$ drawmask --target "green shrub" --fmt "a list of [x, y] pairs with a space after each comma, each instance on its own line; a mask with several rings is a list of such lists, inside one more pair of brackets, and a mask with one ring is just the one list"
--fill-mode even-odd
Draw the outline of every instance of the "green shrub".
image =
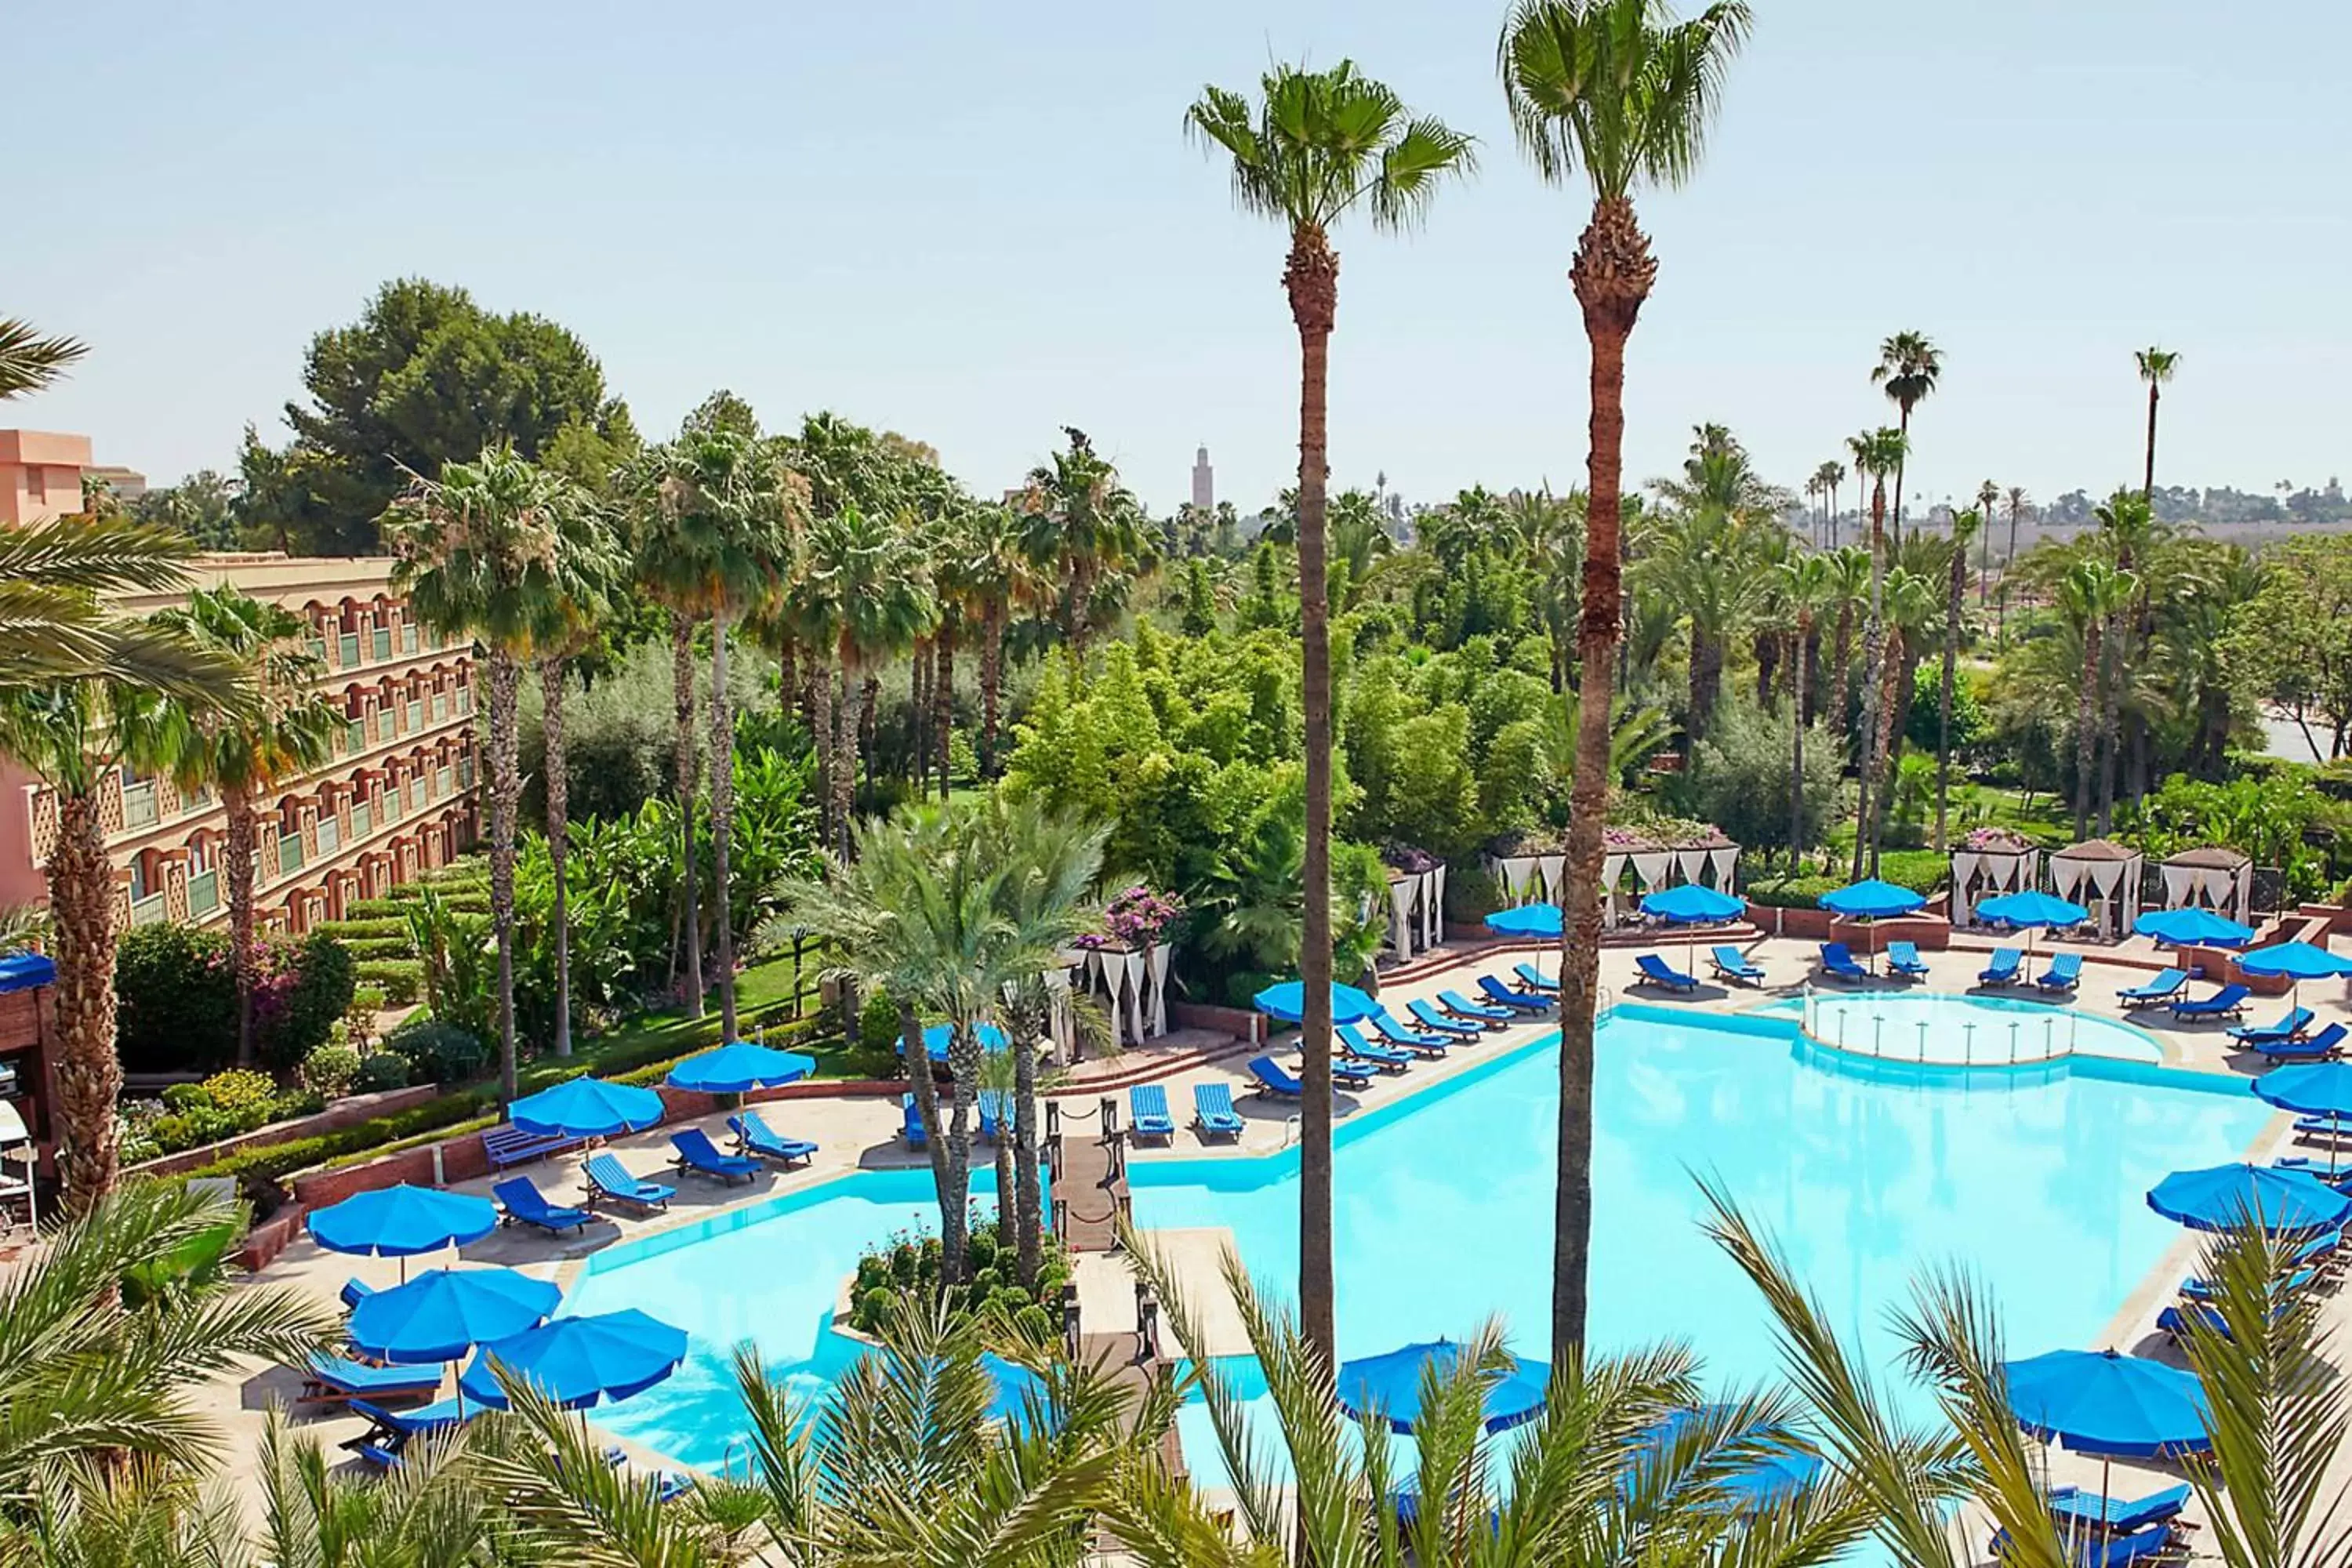
[[244, 1131], [262, 1125], [271, 1119], [279, 1099], [275, 1084], [268, 1075], [257, 1071], [235, 1068], [210, 1075], [198, 1087], [212, 1107], [230, 1121], [234, 1131]]
[[329, 1132], [240, 1150], [187, 1173], [191, 1177], [232, 1177], [268, 1188], [287, 1176], [342, 1157], [373, 1158], [409, 1139], [451, 1128], [480, 1117], [483, 1100], [474, 1094], [444, 1096], [390, 1116], [376, 1118]]
[[1929, 849], [1881, 851], [1877, 875], [1883, 880], [1924, 894], [1931, 894], [1939, 889], [1947, 879], [1949, 868], [1948, 856]]
[[298, 1070], [299, 1080], [306, 1089], [331, 1100], [349, 1092], [357, 1074], [362, 1058], [352, 1047], [330, 1042], [317, 1047], [305, 1058]]
[[394, 1027], [385, 1036], [384, 1046], [408, 1060], [412, 1080], [455, 1084], [466, 1081], [479, 1073], [488, 1055], [482, 1041], [470, 1031], [448, 1023], [426, 1017], [414, 1017]]
[[358, 982], [374, 986], [381, 990], [388, 1005], [410, 1005], [421, 1000], [424, 988], [424, 964], [417, 959], [378, 959], [358, 962], [353, 971]]
[[352, 957], [334, 938], [314, 932], [296, 942], [273, 943], [265, 952], [262, 976], [255, 993], [256, 1052], [263, 1062], [280, 1071], [290, 1071], [328, 1038], [331, 1028], [350, 1006], [355, 985], [355, 968]]
[[365, 1008], [371, 1012], [380, 1012], [385, 1009], [388, 1001], [383, 990], [379, 984], [362, 984], [355, 986], [351, 1005], [352, 1009]]
[[337, 937], [345, 951], [355, 960], [398, 959], [413, 956], [413, 945], [405, 935], [394, 936]]
[[394, 914], [323, 922], [311, 929], [324, 932], [348, 944], [355, 942], [389, 937], [404, 937], [407, 929], [405, 921]]
[[[986, 1310], [999, 1314], [1029, 1334], [1037, 1323], [1025, 1314], [1043, 1312], [1043, 1303], [1056, 1300], [1068, 1276], [1068, 1261], [1058, 1238], [1045, 1234], [1035, 1290], [1025, 1289], [1013, 1277], [1013, 1249], [1010, 1239], [1001, 1241], [997, 1220], [990, 1219], [971, 1226], [966, 1243], [974, 1278], [969, 1285], [953, 1289], [948, 1297], [950, 1312], [961, 1314]], [[864, 1332], [875, 1332], [885, 1323], [895, 1301], [910, 1289], [927, 1296], [940, 1293], [942, 1253], [939, 1237], [898, 1233], [861, 1256], [852, 1293], [852, 1323]], [[1045, 1332], [1050, 1337], [1054, 1331], [1051, 1314], [1045, 1314]]]
[[372, 1093], [405, 1087], [411, 1079], [407, 1058], [392, 1050], [381, 1050], [358, 1058], [351, 1087], [355, 1093]]
[[1747, 883], [1745, 893], [1750, 904], [1770, 908], [1817, 909], [1821, 897], [1847, 884], [1843, 877], [1817, 875], [1793, 878], [1759, 879]]
[[118, 1051], [125, 1070], [131, 1072], [204, 1071], [228, 1065], [236, 1059], [237, 1022], [235, 977], [226, 934], [179, 924], [163, 923], [131, 929], [121, 936], [117, 956]]
[[346, 906], [346, 923], [386, 920], [402, 921], [404, 914], [404, 900], [395, 895], [408, 889], [394, 889], [395, 896], [363, 900]]

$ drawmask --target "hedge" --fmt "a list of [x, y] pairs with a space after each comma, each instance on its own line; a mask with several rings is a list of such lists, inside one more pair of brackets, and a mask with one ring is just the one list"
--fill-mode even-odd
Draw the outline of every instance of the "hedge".
[[383, 917], [352, 919], [322, 922], [312, 929], [322, 931], [346, 942], [391, 937], [406, 937], [410, 929], [404, 918]]
[[188, 1177], [247, 1177], [274, 1182], [342, 1156], [375, 1157], [400, 1143], [428, 1133], [446, 1135], [446, 1130], [478, 1115], [488, 1096], [488, 1090], [472, 1090], [444, 1096], [391, 1116], [376, 1118], [321, 1134], [244, 1149], [186, 1173]]
[[413, 958], [415, 951], [413, 942], [407, 936], [390, 936], [348, 937], [336, 933], [336, 939], [349, 954], [356, 961], [394, 960]]
[[356, 978], [359, 984], [375, 986], [382, 990], [387, 1003], [393, 1005], [407, 1005], [422, 1001], [425, 980], [423, 961], [413, 958], [397, 959], [380, 958], [364, 960], [356, 963]]
[[394, 921], [405, 927], [404, 902], [394, 898], [374, 898], [358, 900], [346, 906], [346, 920], [339, 924], [350, 924], [383, 920]]

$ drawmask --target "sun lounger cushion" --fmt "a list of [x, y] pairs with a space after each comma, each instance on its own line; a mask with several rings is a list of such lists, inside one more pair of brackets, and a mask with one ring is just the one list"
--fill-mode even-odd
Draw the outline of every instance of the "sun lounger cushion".
[[1438, 1001], [1441, 1006], [1457, 1016], [1487, 1024], [1499, 1025], [1508, 1023], [1515, 1015], [1510, 1009], [1490, 1005], [1474, 1001], [1453, 988], [1439, 993]]
[[2071, 991], [2079, 984], [2083, 961], [2079, 953], [2063, 952], [2052, 956], [2035, 984], [2041, 989], [2054, 991]]
[[1441, 1035], [1459, 1038], [1475, 1037], [1482, 1033], [1481, 1026], [1446, 1017], [1426, 1000], [1413, 999], [1407, 1004], [1408, 1011], [1414, 1019], [1425, 1027]]
[[582, 1167], [593, 1196], [608, 1197], [643, 1208], [666, 1209], [677, 1189], [667, 1184], [641, 1180], [627, 1172], [615, 1156], [608, 1152], [591, 1155]]
[[1715, 945], [1710, 950], [1710, 963], [1715, 973], [1726, 979], [1745, 982], [1761, 982], [1766, 976], [1766, 972], [1751, 961], [1736, 947], [1728, 945]]
[[1909, 976], [1923, 976], [1929, 973], [1927, 964], [1921, 959], [1914, 942], [1897, 941], [1888, 943], [1887, 953], [1888, 965], [1894, 972]]
[[1634, 984], [1655, 985], [1676, 991], [1695, 990], [1696, 984], [1696, 978], [1674, 968], [1656, 953], [1644, 953], [1637, 956], [1636, 963], [1640, 976]]
[[2189, 977], [2186, 970], [2168, 967], [2140, 985], [2118, 990], [2116, 994], [2120, 1000], [2137, 1003], [2150, 1003], [2170, 999], [2186, 984]]
[[1132, 1086], [1129, 1091], [1131, 1130], [1136, 1136], [1167, 1139], [1174, 1136], [1175, 1125], [1167, 1102], [1165, 1087], [1157, 1083]]
[[1985, 969], [1979, 972], [1979, 983], [1982, 984], [2011, 984], [2020, 982], [2023, 956], [2021, 949], [2011, 947], [1997, 947]]
[[1448, 1037], [1435, 1033], [1425, 1033], [1407, 1028], [1391, 1015], [1383, 1012], [1373, 1015], [1369, 1020], [1375, 1031], [1386, 1040], [1412, 1050], [1425, 1057], [1444, 1057], [1450, 1043]]
[[594, 1216], [585, 1209], [551, 1203], [529, 1176], [517, 1176], [494, 1184], [492, 1194], [501, 1206], [507, 1222], [530, 1225], [552, 1234], [583, 1228]]
[[1855, 961], [1847, 944], [1841, 942], [1821, 943], [1821, 966], [1827, 974], [1844, 979], [1869, 978], [1870, 972]]
[[1559, 987], [1557, 979], [1546, 976], [1533, 964], [1525, 962], [1515, 964], [1513, 973], [1527, 989], [1540, 992], [1557, 992]]
[[2202, 998], [2176, 1000], [2169, 1006], [2175, 1017], [2204, 1017], [2234, 1016], [2242, 1013], [2244, 1004], [2252, 993], [2242, 984], [2231, 984], [2223, 985], [2211, 995]]
[[1481, 993], [1496, 1005], [1517, 1013], [1540, 1015], [1551, 1012], [1550, 1003], [1529, 996], [1524, 993], [1514, 990], [1494, 975], [1480, 975], [1476, 981]]
[[1246, 1067], [1257, 1081], [1257, 1092], [1288, 1098], [1297, 1098], [1303, 1094], [1303, 1084], [1270, 1056], [1255, 1057]]
[[1245, 1122], [1234, 1107], [1230, 1086], [1221, 1082], [1196, 1084], [1193, 1089], [1195, 1124], [1204, 1134], [1238, 1136], [1244, 1131]]
[[748, 1109], [728, 1119], [728, 1125], [736, 1136], [740, 1149], [747, 1152], [775, 1161], [787, 1166], [796, 1163], [807, 1163], [819, 1150], [819, 1145], [812, 1142], [778, 1135], [756, 1109]]

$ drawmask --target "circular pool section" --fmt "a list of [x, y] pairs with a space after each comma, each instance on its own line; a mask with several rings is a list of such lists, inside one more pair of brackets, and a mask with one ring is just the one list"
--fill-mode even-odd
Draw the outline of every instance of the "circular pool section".
[[1933, 1066], [1995, 1068], [2044, 1064], [2076, 1055], [2152, 1064], [2162, 1062], [2162, 1050], [2153, 1036], [2118, 1019], [2023, 999], [1923, 992], [1817, 993], [1759, 1011], [1801, 1016], [1801, 1030], [1816, 1046], [1862, 1058]]

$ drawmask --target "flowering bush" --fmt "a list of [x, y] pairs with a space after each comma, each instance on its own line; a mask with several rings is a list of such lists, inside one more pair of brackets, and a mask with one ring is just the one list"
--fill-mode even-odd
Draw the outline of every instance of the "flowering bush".
[[1383, 864], [1411, 875], [1420, 875], [1433, 869], [1442, 863], [1441, 858], [1415, 846], [1391, 843], [1381, 847], [1380, 854]]
[[1968, 851], [1989, 851], [2021, 852], [2032, 847], [2029, 839], [2011, 829], [1996, 826], [1980, 826], [1970, 830], [1962, 837], [1960, 847]]
[[1174, 894], [1161, 894], [1139, 883], [1117, 893], [1105, 909], [1105, 931], [1079, 938], [1076, 945], [1093, 950], [1109, 946], [1142, 948], [1155, 944], [1185, 912], [1185, 902]]

